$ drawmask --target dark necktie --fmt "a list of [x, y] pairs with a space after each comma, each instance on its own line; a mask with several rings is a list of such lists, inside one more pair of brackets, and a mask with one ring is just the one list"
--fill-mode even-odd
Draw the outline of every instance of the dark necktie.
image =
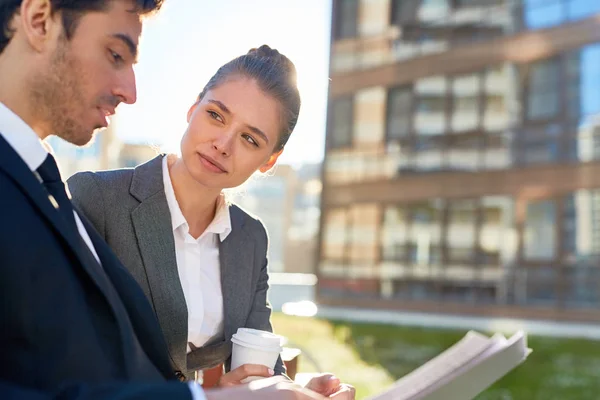
[[58, 205], [58, 210], [71, 229], [75, 229], [75, 233], [78, 231], [71, 202], [66, 193], [65, 186], [61, 179], [59, 171], [54, 157], [49, 153], [45, 160], [37, 170], [38, 173], [42, 179], [43, 184]]

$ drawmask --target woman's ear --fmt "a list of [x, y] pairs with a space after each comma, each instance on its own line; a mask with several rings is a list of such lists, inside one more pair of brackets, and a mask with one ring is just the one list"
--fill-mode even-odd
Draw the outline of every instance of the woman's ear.
[[272, 154], [267, 162], [260, 167], [259, 170], [262, 174], [270, 170], [275, 164], [282, 153], [284, 149], [281, 149], [281, 150], [277, 152]]
[[192, 117], [195, 111], [199, 105], [200, 101], [197, 101], [192, 105], [188, 111], [187, 116], [187, 123], [190, 123]]

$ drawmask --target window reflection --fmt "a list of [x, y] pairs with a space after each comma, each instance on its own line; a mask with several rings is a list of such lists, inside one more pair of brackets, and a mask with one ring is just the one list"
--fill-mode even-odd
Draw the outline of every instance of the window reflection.
[[345, 97], [332, 101], [331, 106], [331, 128], [329, 137], [331, 148], [347, 147], [352, 144], [353, 122], [353, 110], [354, 104], [353, 97]]
[[406, 244], [408, 236], [408, 227], [409, 217], [406, 209], [399, 206], [390, 206], [386, 208], [384, 215], [384, 222], [382, 236], [382, 255], [384, 260], [387, 261], [404, 262], [406, 257]]
[[441, 170], [444, 164], [444, 144], [443, 137], [439, 136], [438, 137], [426, 138], [418, 138], [414, 146], [413, 155], [414, 168], [419, 171], [437, 171]]
[[409, 260], [416, 268], [424, 268], [431, 265], [439, 265], [441, 262], [441, 220], [443, 203], [438, 200], [413, 205], [410, 209], [411, 215], [411, 225], [409, 237]]
[[412, 112], [412, 91], [410, 87], [400, 87], [392, 89], [388, 92], [387, 107], [387, 121], [386, 125], [387, 129], [387, 140], [391, 141], [403, 138], [409, 135]]
[[377, 240], [380, 220], [380, 208], [374, 204], [361, 204], [352, 206], [350, 210], [350, 216], [352, 223], [349, 240], [350, 248], [350, 263], [356, 265], [364, 264], [370, 266], [375, 264], [378, 254], [378, 244]]
[[449, 206], [449, 210], [447, 234], [447, 242], [449, 263], [472, 264], [474, 260], [474, 246], [476, 242], [476, 203], [472, 200], [465, 200], [463, 201], [452, 201]]
[[554, 117], [558, 112], [560, 104], [559, 98], [560, 90], [560, 81], [558, 59], [553, 58], [531, 64], [529, 68], [529, 79], [528, 92], [527, 115], [530, 120], [544, 119]]
[[566, 196], [564, 203], [564, 217], [562, 237], [562, 246], [566, 262], [572, 265], [579, 264], [588, 264], [589, 267], [596, 265], [600, 255], [600, 190], [581, 190]]
[[481, 151], [483, 139], [481, 136], [465, 135], [449, 137], [447, 164], [449, 170], [466, 171], [475, 171], [479, 169], [481, 162]]
[[415, 119], [414, 124], [417, 135], [438, 135], [445, 132], [446, 124], [446, 104], [447, 82], [445, 77], [434, 77], [420, 80], [416, 82], [415, 86], [416, 106]]
[[524, 228], [524, 259], [528, 261], [538, 261], [553, 260], [556, 255], [556, 206], [554, 200], [541, 200], [539, 201], [532, 201], [527, 204]]
[[453, 112], [451, 122], [453, 132], [460, 132], [472, 130], [479, 126], [479, 99], [481, 88], [481, 80], [479, 74], [471, 74], [454, 78], [452, 82], [453, 108]]
[[343, 209], [331, 209], [327, 211], [325, 218], [325, 224], [323, 238], [323, 259], [330, 260], [341, 261], [344, 259], [345, 251], [345, 247], [348, 240], [347, 234], [349, 226], [348, 214], [347, 210], [342, 208]]
[[336, 27], [336, 31], [335, 33], [336, 39], [343, 39], [357, 37], [358, 29], [358, 0], [337, 0], [337, 17], [335, 23]]

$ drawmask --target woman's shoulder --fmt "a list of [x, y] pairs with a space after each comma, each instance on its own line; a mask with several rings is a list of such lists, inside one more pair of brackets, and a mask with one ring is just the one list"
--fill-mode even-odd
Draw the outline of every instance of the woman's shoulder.
[[68, 187], [71, 192], [86, 192], [92, 190], [115, 190], [122, 186], [130, 184], [133, 176], [134, 169], [130, 168], [123, 169], [100, 171], [85, 171], [76, 173], [67, 180]]
[[129, 190], [137, 170], [141, 168], [149, 168], [160, 171], [160, 164], [162, 161], [162, 156], [159, 156], [137, 167], [98, 171], [86, 171], [77, 173], [70, 177], [67, 181], [68, 186], [71, 191], [79, 192], [91, 190], [101, 190], [108, 193], [114, 193], [129, 192]]
[[231, 217], [232, 225], [239, 225], [243, 227], [243, 228], [252, 232], [261, 231], [266, 233], [266, 229], [263, 223], [259, 217], [237, 204], [233, 203], [229, 203], [229, 211]]

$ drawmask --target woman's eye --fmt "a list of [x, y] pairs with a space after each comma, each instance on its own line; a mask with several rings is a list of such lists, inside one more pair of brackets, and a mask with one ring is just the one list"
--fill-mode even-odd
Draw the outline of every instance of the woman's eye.
[[258, 144], [250, 135], [244, 134], [244, 136], [243, 136], [246, 141], [256, 147], [258, 147]]
[[207, 111], [211, 118], [212, 118], [221, 122], [223, 122], [223, 121], [220, 115], [217, 113], [211, 110], [209, 110]]

